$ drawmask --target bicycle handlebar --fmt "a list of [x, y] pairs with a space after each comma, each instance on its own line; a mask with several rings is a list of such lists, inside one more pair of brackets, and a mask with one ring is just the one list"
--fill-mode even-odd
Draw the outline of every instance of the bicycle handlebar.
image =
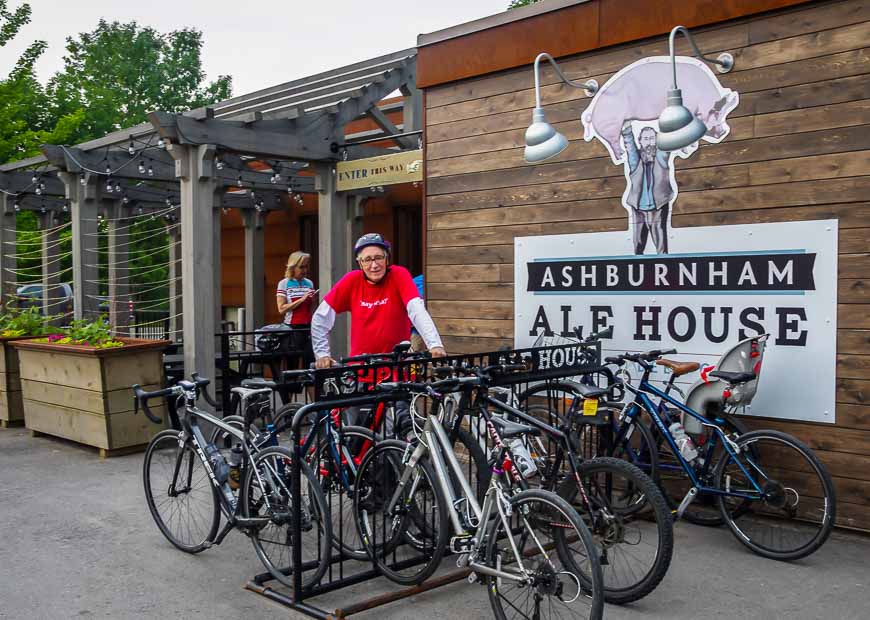
[[153, 423], [158, 424], [162, 423], [162, 418], [153, 414], [148, 406], [147, 401], [151, 398], [166, 397], [171, 395], [179, 389], [175, 386], [159, 390], [148, 392], [142, 389], [139, 384], [134, 384], [132, 388], [134, 392], [134, 415], [138, 413], [140, 403], [147, 418]]
[[656, 349], [641, 353], [625, 353], [621, 355], [603, 358], [605, 363], [621, 366], [627, 361], [632, 361], [637, 363], [645, 368], [652, 367], [649, 363], [665, 355], [676, 354], [678, 350], [674, 349], [660, 350]]
[[210, 384], [210, 380], [206, 378], [200, 377], [198, 373], [194, 372], [191, 377], [199, 393], [201, 393], [205, 401], [211, 406], [218, 409], [218, 405], [216, 401], [212, 399], [205, 387]]

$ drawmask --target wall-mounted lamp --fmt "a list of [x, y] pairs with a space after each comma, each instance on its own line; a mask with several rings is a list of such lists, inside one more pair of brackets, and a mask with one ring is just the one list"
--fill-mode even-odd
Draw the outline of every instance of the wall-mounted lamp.
[[557, 155], [567, 147], [568, 141], [565, 136], [556, 131], [547, 121], [541, 104], [539, 70], [540, 59], [546, 59], [551, 63], [559, 77], [567, 84], [576, 88], [584, 89], [587, 96], [593, 96], [599, 88], [597, 81], [591, 79], [584, 83], [575, 82], [567, 78], [563, 73], [552, 56], [547, 53], [541, 53], [536, 58], [534, 64], [534, 71], [536, 106], [533, 111], [532, 123], [528, 128], [525, 134], [525, 141], [524, 160], [529, 163], [536, 163]]
[[707, 131], [706, 125], [696, 117], [683, 105], [682, 94], [677, 84], [676, 64], [674, 44], [677, 32], [682, 32], [690, 44], [696, 57], [704, 61], [716, 65], [719, 73], [727, 73], [733, 68], [734, 60], [732, 54], [722, 53], [715, 59], [703, 56], [686, 28], [682, 26], [677, 26], [670, 32], [669, 43], [670, 55], [673, 71], [673, 81], [672, 88], [667, 91], [667, 103], [658, 120], [659, 128], [657, 139], [657, 148], [666, 151], [674, 151], [690, 145], [699, 140]]

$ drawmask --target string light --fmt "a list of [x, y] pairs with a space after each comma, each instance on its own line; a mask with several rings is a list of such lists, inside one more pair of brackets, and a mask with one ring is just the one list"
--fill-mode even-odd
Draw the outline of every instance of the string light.
[[109, 175], [112, 173], [111, 167], [107, 164], [106, 169], [106, 174]]
[[32, 183], [35, 184], [39, 181], [38, 176], [35, 174], [34, 174], [31, 179]]
[[113, 191], [113, 187], [112, 180], [109, 176], [106, 183], [106, 188], [105, 188], [107, 193], [112, 193]]
[[116, 181], [115, 185], [114, 186], [114, 191], [118, 193], [122, 192], [122, 188], [118, 182]]
[[166, 144], [163, 138], [159, 138], [157, 144], [158, 148], [163, 149], [165, 148]]
[[20, 210], [20, 205], [18, 201], [15, 201], [13, 206], [14, 210], [14, 211], [19, 212]]
[[136, 150], [133, 142], [132, 139], [128, 148], [128, 152], [131, 156], [135, 156]]
[[37, 195], [41, 195], [42, 194], [42, 190], [38, 185], [35, 190], [35, 192]]
[[85, 176], [81, 176], [80, 179], [80, 183], [83, 187], [84, 186], [87, 184], [87, 180]]
[[139, 164], [138, 165], [138, 170], [139, 174], [145, 174], [146, 172], [146, 168], [143, 160], [140, 160]]
[[129, 203], [129, 199], [127, 195], [125, 194], [122, 199], [122, 203], [124, 204], [128, 204]]
[[149, 177], [153, 177], [154, 175], [154, 171], [152, 166], [150, 165], [149, 164], [147, 171], [147, 173]]
[[64, 200], [64, 202], [62, 206], [62, 211], [64, 212], [68, 212], [69, 210], [69, 202], [68, 200]]
[[217, 170], [222, 170], [224, 167], [224, 163], [219, 157], [215, 157], [214, 162], [214, 164]]

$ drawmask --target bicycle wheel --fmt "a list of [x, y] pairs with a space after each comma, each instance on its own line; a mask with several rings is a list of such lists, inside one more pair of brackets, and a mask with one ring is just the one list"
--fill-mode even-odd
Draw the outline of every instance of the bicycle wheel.
[[158, 433], [151, 441], [146, 450], [143, 467], [143, 482], [148, 507], [160, 531], [177, 548], [188, 553], [197, 553], [209, 547], [217, 533], [220, 517], [220, 511], [215, 489], [205, 466], [198, 455], [191, 440], [182, 441], [181, 432], [169, 429]]
[[551, 492], [535, 489], [520, 492], [510, 499], [511, 512], [506, 522], [497, 515], [487, 533], [486, 562], [489, 568], [514, 574], [516, 579], [494, 576], [486, 576], [487, 590], [495, 617], [500, 620], [519, 618], [536, 619], [579, 618], [600, 619], [603, 613], [604, 593], [603, 578], [596, 548], [589, 531], [575, 510], [563, 499]]
[[369, 556], [360, 538], [354, 522], [353, 500], [358, 470], [362, 460], [374, 444], [375, 436], [373, 432], [363, 427], [346, 426], [341, 429], [338, 440], [334, 445], [338, 452], [338, 465], [336, 461], [337, 455], [332, 452], [332, 443], [327, 439], [323, 439], [318, 446], [310, 462], [311, 467], [319, 479], [321, 488], [328, 504], [332, 523], [333, 546], [351, 559], [366, 560]]
[[[693, 484], [657, 428], [654, 432], [659, 447], [658, 456], [657, 481], [672, 508], [677, 508]], [[699, 455], [691, 464], [701, 484], [713, 488], [715, 468], [724, 452], [722, 441], [711, 427], [704, 426], [699, 434], [692, 433], [691, 436]], [[717, 495], [709, 493], [699, 492], [692, 502], [686, 507], [682, 517], [691, 523], [708, 527], [721, 526], [725, 522], [719, 509]], [[726, 435], [733, 440], [749, 432], [743, 422], [727, 414], [721, 413], [717, 415], [717, 423]], [[679, 420], [679, 412], [673, 412], [670, 419]]]
[[726, 453], [716, 467], [715, 480], [717, 488], [730, 492], [758, 496], [752, 481], [761, 487], [763, 494], [755, 501], [732, 496], [719, 495], [719, 506], [725, 521], [740, 542], [761, 556], [778, 560], [793, 560], [808, 556], [817, 550], [826, 541], [834, 526], [836, 506], [835, 492], [831, 478], [825, 467], [807, 446], [787, 434], [772, 430], [758, 430], [743, 435], [735, 442], [740, 450], [738, 458]]
[[446, 548], [449, 526], [445, 502], [440, 493], [431, 465], [423, 458], [415, 464], [393, 508], [389, 507], [403, 473], [408, 466], [404, 462], [404, 456], [410, 449], [409, 444], [396, 440], [379, 442], [364, 458], [358, 471], [354, 501], [354, 518], [360, 539], [367, 553], [384, 576], [399, 584], [408, 585], [421, 583], [437, 569]]
[[267, 569], [278, 581], [289, 587], [293, 586], [293, 527], [296, 522], [302, 530], [301, 556], [303, 572], [302, 577], [302, 588], [314, 586], [320, 581], [330, 562], [331, 523], [326, 502], [317, 480], [305, 462], [300, 463], [300, 482], [301, 506], [294, 506], [292, 499], [292, 452], [285, 447], [273, 446], [258, 452], [246, 469], [244, 481], [240, 493], [242, 518], [266, 517], [270, 520], [261, 529], [251, 529], [251, 539], [256, 553]]
[[580, 463], [578, 474], [589, 502], [588, 506], [580, 495], [577, 481], [572, 477], [565, 478], [558, 494], [575, 507], [591, 531], [601, 553], [600, 560], [604, 578], [605, 600], [610, 603], [622, 604], [638, 600], [653, 591], [665, 576], [672, 558], [674, 541], [672, 517], [664, 497], [653, 481], [636, 467], [625, 461], [605, 456]]

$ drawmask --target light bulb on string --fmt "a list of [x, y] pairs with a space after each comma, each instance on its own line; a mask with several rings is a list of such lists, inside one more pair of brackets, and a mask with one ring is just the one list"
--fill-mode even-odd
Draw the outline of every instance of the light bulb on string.
[[110, 175], [112, 172], [111, 167], [107, 164], [105, 171], [107, 175]]
[[172, 205], [171, 199], [167, 197], [165, 201], [167, 206], [171, 207]]
[[39, 181], [38, 176], [35, 174], [34, 174], [31, 179], [32, 183], [35, 184]]
[[142, 215], [144, 211], [142, 206], [139, 206], [138, 209], [138, 215]]
[[277, 183], [278, 177], [277, 179], [277, 175], [273, 174], [270, 178], [270, 183], [274, 184]]
[[128, 148], [128, 152], [131, 156], [135, 155], [136, 152], [135, 147], [133, 141], [131, 141], [129, 146]]
[[80, 183], [83, 187], [84, 186], [87, 184], [87, 180], [85, 176], [81, 176], [80, 179]]
[[69, 201], [67, 200], [65, 200], [62, 206], [62, 211], [64, 212], [68, 212], [69, 210]]
[[42, 194], [42, 190], [38, 185], [35, 189], [35, 193], [38, 195], [40, 195]]
[[20, 205], [18, 201], [15, 201], [13, 207], [16, 212], [20, 211]]
[[274, 175], [275, 181], [276, 182], [277, 182], [281, 181], [282, 177], [280, 173], [276, 170]]
[[122, 203], [124, 204], [128, 204], [129, 203], [129, 199], [127, 195], [125, 194], [122, 199]]
[[154, 171], [152, 166], [150, 165], [149, 164], [147, 171], [147, 173], [149, 177], [153, 177], [154, 175]]
[[114, 191], [118, 193], [122, 192], [122, 188], [118, 182], [116, 182], [114, 186]]
[[159, 138], [157, 144], [158, 148], [162, 149], [165, 148], [165, 142], [163, 138]]
[[113, 189], [112, 179], [108, 177], [106, 184], [106, 188], [105, 188], [107, 193], [112, 193], [114, 188]]
[[221, 170], [224, 168], [224, 164], [222, 160], [218, 157], [215, 157], [214, 163], [215, 167], [217, 170]]
[[144, 163], [145, 162], [140, 160], [139, 164], [138, 165], [138, 170], [139, 174], [145, 174], [146, 172], [146, 168]]

